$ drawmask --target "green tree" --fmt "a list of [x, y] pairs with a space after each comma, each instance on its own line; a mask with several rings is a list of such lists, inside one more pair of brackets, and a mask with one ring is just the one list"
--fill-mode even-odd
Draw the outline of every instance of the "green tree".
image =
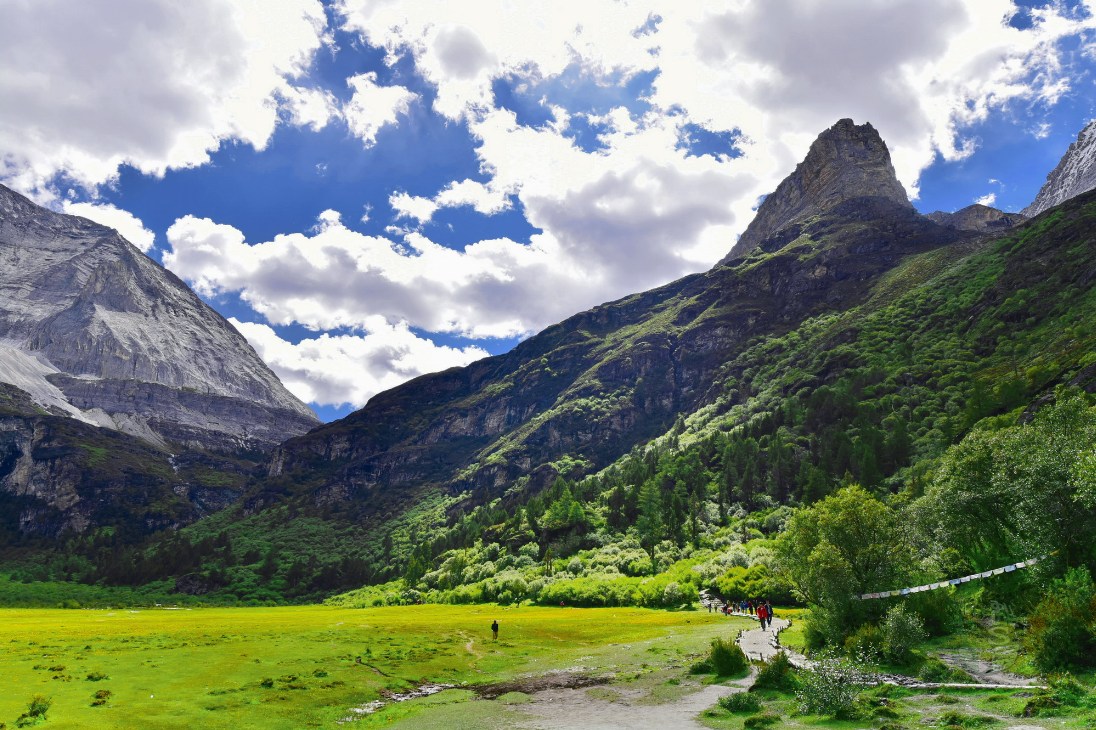
[[649, 549], [661, 539], [663, 522], [662, 521], [662, 503], [660, 491], [654, 479], [644, 482], [640, 492], [639, 503], [639, 518], [637, 522], [637, 527], [641, 543]]
[[940, 523], [940, 540], [965, 551], [977, 568], [995, 567], [990, 563], [1056, 554], [1054, 561], [1061, 565], [1096, 567], [1096, 511], [1087, 498], [1085, 475], [1089, 456], [1096, 442], [1096, 415], [1083, 394], [1059, 391], [1056, 403], [1043, 407], [1032, 422], [997, 431], [975, 430], [945, 454], [923, 507]]
[[812, 506], [798, 510], [789, 518], [776, 546], [780, 575], [801, 599], [812, 605], [814, 624], [827, 643], [843, 643], [844, 637], [880, 609], [867, 602], [852, 599], [852, 595], [907, 586], [916, 566], [914, 549], [902, 519], [896, 511], [876, 499], [857, 484], [842, 489]]

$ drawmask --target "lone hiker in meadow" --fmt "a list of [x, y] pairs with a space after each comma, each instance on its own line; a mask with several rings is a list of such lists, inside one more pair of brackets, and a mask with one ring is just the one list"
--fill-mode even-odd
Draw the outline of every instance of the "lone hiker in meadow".
[[499, 625], [497, 621], [498, 620], [494, 620], [491, 626], [494, 641], [498, 639]]

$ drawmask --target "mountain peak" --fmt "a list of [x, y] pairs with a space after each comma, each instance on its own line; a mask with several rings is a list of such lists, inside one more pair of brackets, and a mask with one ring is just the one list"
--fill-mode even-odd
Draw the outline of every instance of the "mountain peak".
[[1032, 218], [1050, 208], [1096, 187], [1096, 119], [1085, 126], [1080, 132], [1076, 141], [1071, 144], [1055, 169], [1048, 174], [1046, 182], [1040, 190], [1032, 204], [1022, 210], [1022, 214]]
[[858, 125], [846, 117], [821, 133], [812, 144], [806, 157], [796, 168], [759, 207], [752, 222], [721, 264], [740, 258], [755, 248], [766, 238], [788, 225], [828, 210], [849, 199], [869, 196], [886, 198], [912, 209], [904, 188], [896, 176], [887, 146], [871, 123]]
[[938, 224], [962, 230], [981, 232], [996, 232], [1005, 230], [1027, 220], [1027, 216], [1019, 213], [1009, 213], [981, 204], [974, 204], [952, 213], [936, 211], [925, 216]]

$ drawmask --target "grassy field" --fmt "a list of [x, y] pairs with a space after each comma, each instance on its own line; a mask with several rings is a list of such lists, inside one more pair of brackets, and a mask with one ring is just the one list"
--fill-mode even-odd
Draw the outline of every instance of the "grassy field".
[[[631, 681], [690, 664], [716, 635], [732, 637], [750, 622], [702, 612], [674, 612], [626, 608], [592, 609], [427, 605], [362, 609], [336, 609], [318, 606], [250, 609], [108, 610], [0, 609], [0, 720], [10, 728], [36, 693], [53, 699], [47, 722], [49, 728], [274, 728], [337, 727], [337, 721], [352, 715], [351, 708], [425, 682], [477, 685], [569, 668], [592, 674], [611, 672]], [[488, 718], [521, 696], [471, 702], [468, 690], [456, 689], [431, 698], [404, 703], [353, 724], [358, 727], [400, 725], [414, 728], [417, 715], [450, 725], [489, 726]], [[501, 623], [500, 641], [491, 641], [489, 627], [494, 618]]]

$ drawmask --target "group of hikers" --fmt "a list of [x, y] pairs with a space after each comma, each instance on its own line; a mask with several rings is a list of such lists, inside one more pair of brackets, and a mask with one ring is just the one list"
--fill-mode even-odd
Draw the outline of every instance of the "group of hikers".
[[[739, 602], [726, 602], [719, 610], [728, 616], [737, 609], [738, 613], [753, 615], [759, 619], [762, 631], [767, 629], [771, 623], [774, 613], [770, 602], [766, 601], [741, 599]], [[708, 607], [710, 612], [712, 611], [713, 603], [709, 602]]]

